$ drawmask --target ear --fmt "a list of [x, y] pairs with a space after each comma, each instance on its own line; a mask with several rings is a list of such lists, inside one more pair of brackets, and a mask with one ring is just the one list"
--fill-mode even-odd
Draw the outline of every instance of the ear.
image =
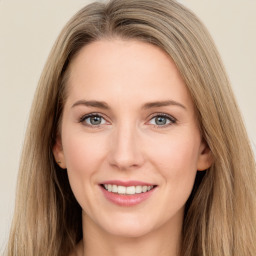
[[64, 154], [61, 140], [60, 136], [58, 136], [52, 150], [53, 150], [53, 154], [56, 162], [62, 169], [66, 169], [66, 165], [65, 158]]
[[202, 140], [199, 151], [199, 153], [197, 165], [197, 170], [199, 171], [203, 171], [207, 169], [211, 166], [213, 162], [213, 158], [212, 153], [207, 143], [203, 140]]

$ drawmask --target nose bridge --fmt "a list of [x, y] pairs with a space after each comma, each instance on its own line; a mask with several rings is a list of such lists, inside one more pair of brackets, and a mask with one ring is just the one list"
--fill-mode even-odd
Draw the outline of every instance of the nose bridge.
[[133, 124], [128, 122], [124, 122], [126, 123], [119, 124], [116, 128], [112, 135], [111, 148], [110, 154], [111, 164], [114, 165], [120, 169], [127, 169], [133, 167], [139, 167], [143, 162], [143, 156], [140, 145], [140, 137], [138, 128]]

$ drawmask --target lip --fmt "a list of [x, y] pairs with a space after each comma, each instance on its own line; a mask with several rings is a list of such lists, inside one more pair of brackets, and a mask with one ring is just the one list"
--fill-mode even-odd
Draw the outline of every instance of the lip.
[[[104, 196], [107, 200], [116, 205], [125, 207], [138, 205], [151, 197], [155, 191], [157, 186], [153, 184], [147, 183], [139, 181], [128, 181], [112, 180], [110, 181], [106, 181], [98, 185], [103, 193]], [[113, 184], [121, 186], [127, 186], [125, 187], [132, 186], [151, 186], [153, 185], [154, 187], [152, 190], [142, 193], [131, 195], [123, 195], [107, 191], [103, 186], [105, 184], [109, 184], [113, 185]]]
[[154, 184], [154, 186], [157, 184], [148, 183], [140, 181], [132, 180], [128, 181], [114, 180], [108, 180], [110, 181], [105, 181], [101, 183], [102, 185], [107, 184], [122, 186], [127, 186], [125, 187], [132, 186], [153, 186]]

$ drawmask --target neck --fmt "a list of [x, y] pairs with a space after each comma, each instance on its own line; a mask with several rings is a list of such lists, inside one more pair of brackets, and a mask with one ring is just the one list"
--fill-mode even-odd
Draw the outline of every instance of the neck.
[[179, 214], [178, 220], [176, 219], [169, 223], [166, 223], [153, 231], [151, 231], [144, 235], [139, 237], [123, 237], [116, 235], [110, 234], [100, 228], [87, 216], [83, 214], [83, 246], [81, 246], [81, 255], [86, 256], [104, 255], [105, 256], [131, 256], [129, 255], [138, 256], [178, 256], [179, 254], [181, 238], [182, 220]]

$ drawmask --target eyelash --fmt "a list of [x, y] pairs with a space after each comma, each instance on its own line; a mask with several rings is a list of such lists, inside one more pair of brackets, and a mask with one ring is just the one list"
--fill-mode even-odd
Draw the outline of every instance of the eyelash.
[[[168, 123], [163, 125], [151, 124], [156, 128], [165, 128], [174, 124], [177, 122], [177, 119], [167, 114], [163, 113], [155, 113], [150, 116], [150, 118], [149, 122], [155, 118], [160, 117], [167, 119], [170, 122]], [[98, 113], [89, 113], [91, 114], [87, 114], [81, 117], [79, 121], [80, 123], [84, 123], [85, 126], [96, 128], [98, 128], [103, 124], [99, 124], [95, 125], [86, 123], [86, 119], [93, 117], [98, 117], [104, 120], [107, 122], [103, 115]]]

